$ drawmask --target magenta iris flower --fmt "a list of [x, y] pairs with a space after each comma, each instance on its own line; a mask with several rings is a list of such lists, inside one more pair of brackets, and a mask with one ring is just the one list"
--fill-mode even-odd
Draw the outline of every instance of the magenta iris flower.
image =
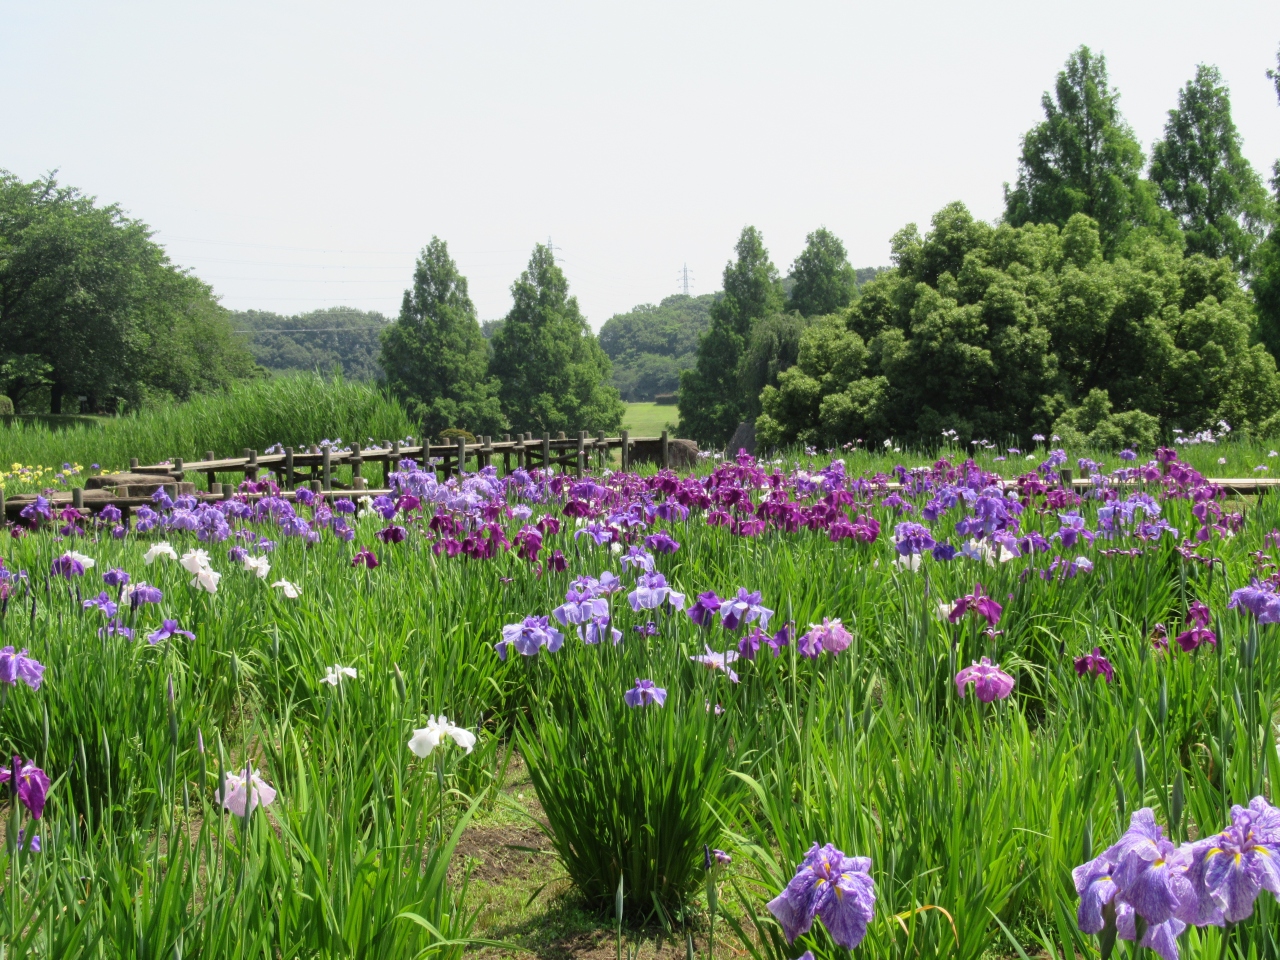
[[636, 678], [634, 687], [623, 693], [625, 703], [632, 707], [641, 707], [649, 705], [663, 706], [667, 695], [666, 689], [657, 687], [653, 680]]
[[180, 628], [178, 620], [165, 619], [157, 630], [147, 635], [147, 639], [152, 645], [176, 636], [184, 636], [191, 640], [196, 640], [195, 634]]
[[680, 544], [676, 541], [665, 531], [659, 531], [655, 534], [644, 537], [645, 546], [654, 553], [673, 554], [679, 549]]
[[563, 635], [557, 630], [549, 625], [549, 618], [545, 616], [529, 616], [521, 622], [504, 626], [502, 630], [502, 638], [494, 647], [501, 660], [506, 661], [509, 646], [513, 648], [519, 653], [525, 656], [535, 656], [544, 646], [550, 654], [556, 652], [563, 644]]
[[374, 535], [382, 542], [389, 544], [403, 542], [407, 535], [407, 531], [403, 526], [397, 525], [391, 525], [379, 531]]
[[754, 660], [762, 645], [767, 645], [772, 651], [774, 658], [779, 655], [782, 648], [788, 645], [790, 639], [791, 623], [783, 625], [778, 631], [771, 636], [757, 625], [739, 640], [738, 653], [742, 659]]
[[28, 761], [24, 763], [19, 757], [14, 756], [11, 767], [0, 769], [0, 783], [10, 782], [12, 786], [16, 776], [16, 792], [19, 802], [28, 809], [34, 819], [38, 819], [42, 816], [51, 782], [45, 772]]
[[810, 929], [815, 918], [820, 919], [835, 943], [849, 950], [860, 944], [873, 917], [876, 897], [873, 880], [870, 876], [871, 860], [866, 857], [847, 857], [833, 845], [820, 846], [814, 843], [785, 889], [766, 905], [781, 926], [789, 944]]
[[954, 679], [961, 699], [965, 696], [968, 684], [972, 683], [977, 697], [984, 704], [1009, 697], [1014, 685], [1014, 679], [1000, 669], [998, 665], [993, 665], [987, 657], [982, 657], [980, 663], [975, 663], [959, 671]]
[[824, 618], [821, 624], [810, 624], [810, 629], [797, 640], [797, 650], [801, 655], [811, 659], [817, 659], [818, 655], [824, 651], [834, 655], [848, 648], [853, 638], [839, 619]]
[[1238, 922], [1252, 915], [1255, 900], [1262, 890], [1270, 891], [1280, 902], [1280, 811], [1259, 795], [1251, 801], [1249, 807], [1233, 806], [1231, 814], [1231, 825], [1221, 833], [1189, 845], [1190, 866], [1187, 873], [1196, 892], [1199, 911], [1197, 923]]
[[1089, 674], [1103, 677], [1109, 685], [1114, 679], [1114, 670], [1112, 665], [1103, 655], [1100, 647], [1094, 647], [1091, 653], [1074, 659], [1074, 668], [1078, 675], [1083, 677]]
[[29, 657], [26, 648], [16, 652], [13, 646], [0, 647], [0, 683], [15, 685], [19, 680], [25, 683], [33, 690], [38, 690], [41, 684], [45, 667], [39, 662]]
[[956, 600], [949, 615], [949, 620], [953, 623], [957, 622], [967, 614], [972, 613], [985, 619], [993, 626], [998, 622], [1002, 613], [1002, 606], [989, 596], [985, 594], [980, 583], [975, 583], [974, 593], [960, 597]]

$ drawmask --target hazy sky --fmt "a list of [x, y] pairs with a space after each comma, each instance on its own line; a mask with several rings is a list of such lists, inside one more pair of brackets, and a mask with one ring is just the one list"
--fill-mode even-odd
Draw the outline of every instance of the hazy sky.
[[529, 2], [77, 3], [0, 1], [0, 165], [29, 180], [47, 171], [151, 224], [173, 258], [210, 282], [228, 307], [292, 312], [341, 303], [395, 314], [417, 251], [435, 233], [448, 241], [483, 319], [506, 313], [510, 288], [536, 242], [553, 239], [572, 288], [594, 327], [613, 313], [679, 291], [679, 270], [687, 262], [695, 294], [714, 291], [743, 224], [759, 226], [778, 268], [785, 272], [811, 230], [824, 224], [843, 239], [856, 266], [886, 264], [891, 234], [958, 198], [982, 219], [1000, 215], [1003, 181], [1014, 179], [1020, 135], [1041, 117], [1039, 101], [1070, 52], [1083, 42], [1105, 53], [1124, 113], [1148, 151], [1197, 62], [1216, 63], [1229, 83], [1247, 157], [1265, 173], [1280, 154], [1280, 107], [1266, 74], [1280, 45], [1280, 2], [868, 3]]

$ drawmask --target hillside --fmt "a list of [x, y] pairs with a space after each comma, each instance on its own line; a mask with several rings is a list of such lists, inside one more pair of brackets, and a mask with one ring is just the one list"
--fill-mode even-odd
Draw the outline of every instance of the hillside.
[[338, 364], [347, 379], [365, 381], [377, 380], [381, 372], [378, 366], [379, 334], [389, 321], [381, 313], [346, 307], [333, 307], [291, 316], [256, 310], [233, 312], [230, 317], [236, 331], [253, 331], [246, 337], [255, 361], [275, 374], [318, 371], [327, 374]]

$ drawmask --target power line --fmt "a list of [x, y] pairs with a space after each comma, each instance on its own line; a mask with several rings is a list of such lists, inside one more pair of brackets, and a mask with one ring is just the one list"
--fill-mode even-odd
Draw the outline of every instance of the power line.
[[365, 332], [371, 332], [380, 333], [389, 323], [387, 324], [371, 325], [336, 328], [301, 328], [279, 329], [260, 329], [232, 330], [233, 333], [256, 335], [262, 333], [308, 333], [331, 332], [350, 332], [354, 333]]

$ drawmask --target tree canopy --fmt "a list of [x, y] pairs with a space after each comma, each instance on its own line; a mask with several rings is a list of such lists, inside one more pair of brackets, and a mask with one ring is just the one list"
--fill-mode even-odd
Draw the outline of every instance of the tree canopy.
[[436, 438], [445, 429], [460, 428], [477, 435], [500, 433], [507, 423], [497, 396], [497, 382], [488, 376], [489, 349], [480, 327], [465, 278], [459, 272], [444, 241], [434, 236], [417, 258], [412, 288], [405, 291], [399, 318], [382, 332], [380, 362], [390, 389], [420, 424], [425, 437]]
[[[1112, 415], [1140, 411], [1165, 428], [1197, 429], [1219, 417], [1235, 425], [1257, 424], [1280, 408], [1280, 382], [1273, 357], [1256, 340], [1256, 318], [1228, 260], [1183, 254], [1180, 246], [1149, 235], [1122, 256], [1105, 259], [1098, 223], [1075, 213], [1061, 229], [1053, 223], [991, 226], [975, 220], [961, 203], [940, 210], [925, 237], [911, 224], [893, 239], [895, 268], [865, 286], [859, 299], [841, 316], [828, 318], [802, 334], [797, 364], [763, 390], [757, 432], [764, 442], [838, 443], [893, 438], [932, 441], [946, 428], [974, 438], [1025, 438], [1035, 429], [1048, 433], [1059, 419], [1093, 395], [1089, 417], [1069, 419], [1064, 427], [1084, 424], [1091, 431]], [[1106, 421], [1104, 436], [1146, 427], [1147, 420]]]
[[790, 275], [794, 280], [788, 299], [788, 307], [806, 318], [833, 313], [846, 307], [855, 296], [857, 285], [855, 270], [848, 261], [844, 244], [823, 226], [807, 236], [806, 246], [793, 264]]
[[268, 311], [252, 310], [230, 312], [230, 319], [237, 332], [246, 342], [256, 363], [273, 373], [314, 372], [328, 373], [338, 366], [346, 380], [375, 381], [383, 376], [379, 362], [380, 336], [390, 321], [382, 313], [343, 306], [336, 306], [288, 316]]
[[164, 250], [152, 241], [150, 228], [113, 205], [101, 206], [74, 188], [58, 184], [53, 174], [27, 184], [9, 172], [0, 171], [0, 327], [5, 333], [0, 349], [0, 384], [20, 409], [38, 397], [54, 412], [62, 412], [65, 398], [85, 397], [90, 410], [115, 409], [165, 397], [184, 398], [196, 391], [219, 387], [257, 372], [249, 353], [233, 334], [226, 310], [218, 304], [208, 285], [171, 264]]
[[1158, 188], [1162, 205], [1176, 217], [1186, 239], [1186, 252], [1229, 257], [1237, 270], [1247, 269], [1251, 252], [1263, 233], [1267, 202], [1263, 183], [1241, 151], [1241, 138], [1232, 119], [1229, 93], [1216, 67], [1200, 64], [1193, 79], [1178, 94], [1178, 106], [1170, 111], [1163, 138], [1154, 145], [1150, 174]]
[[568, 284], [550, 249], [540, 244], [535, 247], [526, 270], [512, 286], [513, 305], [491, 342], [493, 349], [488, 371], [500, 382], [499, 395], [502, 412], [515, 431], [573, 433], [580, 429], [618, 431], [625, 409], [615, 388], [609, 384], [611, 363], [582, 315], [575, 297], [568, 295]]
[[658, 394], [673, 393], [678, 389], [681, 370], [693, 368], [699, 338], [709, 325], [710, 309], [716, 296], [707, 294], [696, 297], [679, 294], [664, 298], [659, 305], [641, 304], [628, 312], [610, 317], [600, 328], [599, 343], [612, 362], [612, 382], [625, 402], [650, 401]]

